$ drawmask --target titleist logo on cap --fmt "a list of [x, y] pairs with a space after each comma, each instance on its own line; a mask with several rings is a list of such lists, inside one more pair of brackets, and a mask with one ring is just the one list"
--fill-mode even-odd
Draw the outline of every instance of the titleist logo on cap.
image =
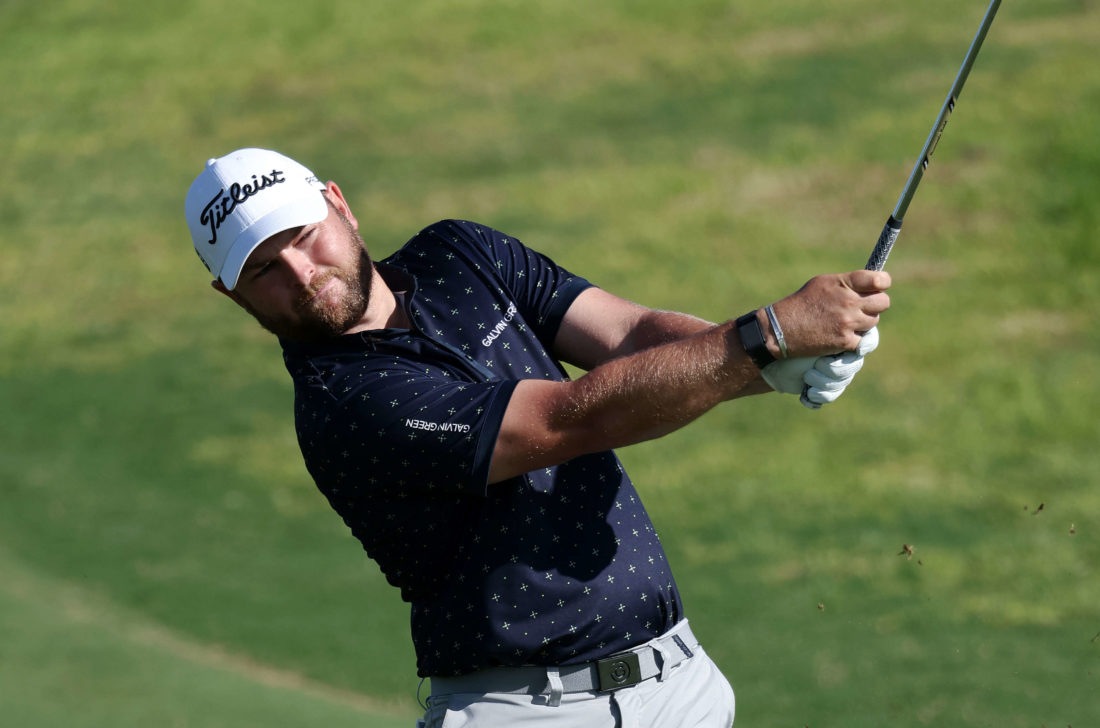
[[211, 245], [216, 244], [218, 230], [226, 218], [233, 212], [237, 205], [241, 204], [257, 193], [274, 185], [287, 181], [283, 176], [283, 171], [275, 169], [271, 171], [270, 175], [252, 175], [252, 183], [234, 183], [227, 189], [221, 189], [205, 206], [200, 216], [200, 224], [208, 225], [212, 236], [207, 242]]

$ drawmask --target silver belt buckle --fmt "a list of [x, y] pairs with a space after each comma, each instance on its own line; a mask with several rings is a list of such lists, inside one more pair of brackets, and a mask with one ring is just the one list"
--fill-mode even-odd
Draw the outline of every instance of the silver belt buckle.
[[597, 668], [599, 679], [599, 692], [606, 692], [633, 685], [642, 681], [639, 658], [636, 653], [626, 653], [621, 655], [606, 658], [597, 662]]

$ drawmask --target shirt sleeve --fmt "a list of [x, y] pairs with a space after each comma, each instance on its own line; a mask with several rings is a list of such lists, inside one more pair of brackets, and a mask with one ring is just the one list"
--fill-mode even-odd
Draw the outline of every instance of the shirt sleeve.
[[490, 269], [517, 306], [521, 314], [543, 342], [552, 343], [568, 308], [580, 293], [594, 284], [570, 272], [547, 256], [527, 246], [517, 239], [485, 225], [459, 220], [444, 220], [421, 232], [441, 239], [460, 253], [473, 258], [473, 265]]
[[433, 367], [418, 368], [416, 363], [405, 358], [376, 354], [359, 366], [343, 367], [339, 376], [327, 378], [324, 387], [298, 395], [303, 401], [323, 392], [337, 397], [324, 408], [326, 415], [320, 423], [311, 423], [309, 413], [319, 410], [305, 402], [299, 402], [299, 439], [311, 474], [341, 512], [339, 500], [365, 497], [402, 498], [420, 491], [459, 492], [481, 496], [485, 492], [494, 446], [507, 404], [517, 382], [510, 380], [479, 382], [461, 381]]
[[450, 562], [468, 538], [468, 531], [484, 504], [493, 447], [515, 381], [461, 381], [440, 369], [431, 371], [389, 354], [375, 353], [359, 362], [343, 361], [336, 374], [324, 360], [307, 363], [315, 372], [296, 379], [296, 426], [306, 466], [323, 495], [407, 602], [435, 594], [444, 586]]

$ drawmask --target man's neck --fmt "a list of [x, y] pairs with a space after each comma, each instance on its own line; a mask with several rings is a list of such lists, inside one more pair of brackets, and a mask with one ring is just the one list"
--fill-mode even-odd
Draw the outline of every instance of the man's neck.
[[345, 334], [355, 333], [363, 331], [392, 328], [407, 329], [411, 324], [402, 306], [398, 305], [398, 301], [393, 292], [373, 265], [371, 269], [372, 281], [367, 309], [363, 316], [358, 323], [347, 330]]

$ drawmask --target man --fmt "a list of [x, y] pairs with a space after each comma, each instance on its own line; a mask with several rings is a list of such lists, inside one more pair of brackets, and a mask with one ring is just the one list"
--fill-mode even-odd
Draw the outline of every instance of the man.
[[[323, 184], [307, 168], [275, 152], [247, 148], [210, 161], [189, 189], [185, 210], [196, 250], [214, 277], [213, 285], [279, 337], [294, 385], [296, 427], [305, 462], [317, 485], [410, 606], [419, 676], [433, 678], [424, 724], [455, 726], [730, 726], [734, 711], [733, 691], [690, 631], [679, 594], [652, 523], [612, 449], [665, 435], [726, 400], [775, 389], [800, 396], [813, 408], [839, 397], [877, 341], [877, 318], [889, 307], [887, 273], [864, 271], [818, 277], [773, 305], [717, 326], [688, 315], [648, 309], [602, 291], [503, 233], [470, 222], [443, 221], [425, 228], [385, 262], [373, 263], [358, 234], [359, 224], [336, 183]], [[586, 374], [571, 382], [559, 361], [585, 368]]]

